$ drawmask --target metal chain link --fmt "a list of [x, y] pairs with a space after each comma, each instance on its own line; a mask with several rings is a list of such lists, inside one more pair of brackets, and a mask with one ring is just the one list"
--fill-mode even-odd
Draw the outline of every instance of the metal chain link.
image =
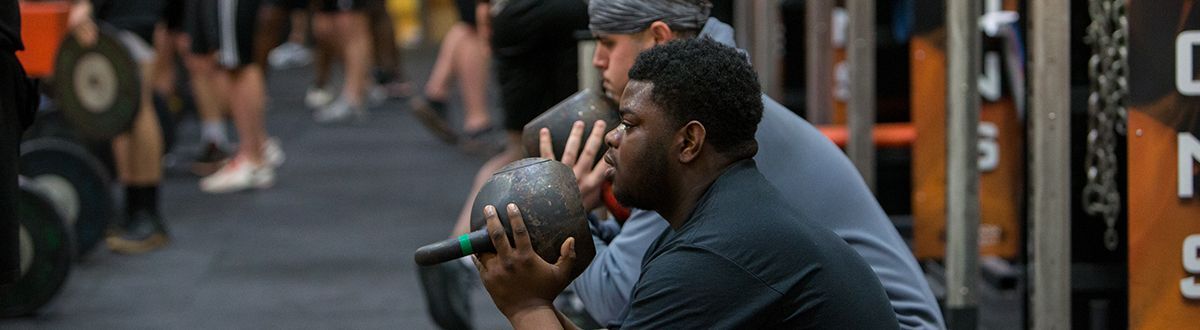
[[1087, 152], [1085, 160], [1087, 179], [1082, 195], [1084, 209], [1091, 216], [1102, 216], [1107, 226], [1104, 236], [1104, 246], [1111, 251], [1116, 251], [1119, 241], [1115, 226], [1121, 210], [1121, 199], [1117, 184], [1118, 159], [1116, 153], [1116, 145], [1120, 142], [1119, 137], [1126, 134], [1126, 105], [1129, 93], [1127, 81], [1128, 67], [1127, 55], [1128, 35], [1128, 22], [1126, 16], [1125, 0], [1089, 0], [1089, 13], [1092, 21], [1087, 28], [1085, 42], [1091, 45], [1092, 53], [1088, 63], [1088, 70], [1090, 81], [1090, 93], [1088, 101], [1088, 120]]

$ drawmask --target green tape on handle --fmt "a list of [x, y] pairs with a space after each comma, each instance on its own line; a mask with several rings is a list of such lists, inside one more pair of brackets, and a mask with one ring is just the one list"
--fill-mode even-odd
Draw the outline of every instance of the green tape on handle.
[[462, 251], [464, 256], [473, 254], [473, 248], [468, 236], [470, 234], [464, 234], [458, 237], [460, 245]]

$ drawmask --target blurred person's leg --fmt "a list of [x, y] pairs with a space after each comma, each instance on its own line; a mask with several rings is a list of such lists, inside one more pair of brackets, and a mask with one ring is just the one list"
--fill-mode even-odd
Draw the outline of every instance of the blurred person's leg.
[[324, 107], [334, 100], [334, 93], [329, 85], [331, 69], [339, 48], [332, 13], [321, 11], [317, 11], [312, 13], [312, 29], [315, 41], [314, 72], [314, 79], [312, 84], [306, 92], [305, 102], [310, 108], [319, 109]]
[[489, 82], [489, 68], [490, 56], [476, 33], [472, 29], [453, 54], [458, 74], [458, 85], [462, 92], [465, 111], [463, 131], [468, 138], [474, 138], [478, 134], [490, 129], [492, 123], [487, 105], [487, 86]]
[[447, 120], [447, 100], [449, 92], [449, 83], [457, 67], [453, 64], [455, 51], [463, 41], [471, 28], [463, 23], [456, 23], [444, 36], [422, 96], [411, 99], [409, 105], [414, 116], [436, 137], [445, 143], [454, 144], [458, 142], [458, 135], [450, 126]]
[[289, 9], [283, 4], [283, 0], [264, 0], [259, 10], [255, 36], [253, 56], [253, 61], [257, 63], [267, 63], [269, 52], [282, 42], [283, 30], [285, 27], [285, 21], [289, 16]]
[[153, 85], [153, 92], [164, 97], [176, 96], [176, 87], [175, 83], [178, 78], [175, 69], [175, 59], [179, 53], [172, 39], [173, 32], [167, 28], [165, 24], [160, 24], [155, 30], [153, 43], [156, 50], [153, 70], [154, 76], [151, 82]]
[[455, 23], [444, 37], [440, 46], [439, 51], [424, 89], [424, 95], [430, 102], [445, 102], [448, 96], [450, 80], [454, 73], [455, 67], [453, 62], [454, 52], [466, 37], [472, 28], [464, 23]]
[[254, 63], [256, 18], [259, 8], [259, 1], [241, 0], [235, 4], [231, 1], [218, 3], [218, 12], [223, 14], [220, 23], [226, 33], [220, 37], [222, 48], [218, 53], [218, 62], [222, 67], [223, 74], [230, 76], [230, 109], [239, 138], [238, 148], [233, 159], [215, 173], [201, 180], [201, 189], [210, 193], [223, 193], [255, 188], [261, 189], [270, 187], [274, 182], [274, 168], [280, 165], [283, 160], [282, 152], [276, 143], [269, 139], [265, 127], [264, 109], [266, 94], [265, 78], [262, 63]]
[[193, 161], [192, 172], [199, 176], [211, 175], [227, 160], [230, 144], [226, 128], [225, 110], [229, 87], [228, 78], [224, 75], [218, 74], [216, 60], [216, 51], [219, 47], [219, 35], [215, 8], [208, 0], [189, 0], [185, 2], [184, 34], [174, 37], [178, 48], [187, 50], [183, 56], [185, 66], [188, 70], [194, 101], [201, 124], [201, 140], [203, 144], [202, 150]]
[[266, 90], [264, 73], [261, 65], [254, 63], [228, 72], [232, 83], [230, 93], [230, 97], [239, 101], [231, 103], [230, 108], [239, 138], [239, 146], [235, 156], [259, 165], [266, 164], [263, 152], [267, 138], [265, 127], [264, 107]]
[[[259, 30], [256, 43], [260, 48], [255, 51], [255, 62], [269, 64], [269, 67], [279, 69], [302, 66], [311, 63], [313, 54], [304, 46], [307, 29], [307, 17], [306, 13], [308, 0], [266, 0], [262, 5], [258, 19], [259, 25]], [[286, 40], [280, 40], [284, 37], [282, 29], [291, 26]]]
[[411, 96], [413, 87], [404, 74], [402, 67], [402, 56], [396, 43], [396, 37], [391, 16], [387, 9], [383, 0], [374, 0], [369, 5], [368, 16], [374, 48], [374, 58], [376, 66], [375, 81], [385, 91], [388, 98], [405, 98]]
[[442, 103], [434, 106], [443, 107], [449, 95], [450, 79], [457, 75], [457, 81], [462, 93], [465, 111], [464, 116], [463, 131], [469, 133], [484, 129], [491, 125], [491, 119], [487, 107], [487, 90], [490, 58], [473, 26], [463, 23], [456, 23], [448, 32], [443, 41], [436, 61], [425, 88], [425, 96], [431, 104]]
[[[113, 159], [119, 181], [126, 191], [125, 202], [125, 221], [119, 225], [117, 231], [106, 239], [107, 246], [116, 253], [137, 254], [156, 250], [166, 245], [169, 241], [164, 222], [158, 208], [159, 190], [162, 174], [163, 135], [152, 100], [153, 84], [142, 84], [140, 106], [130, 130], [113, 138], [111, 145], [113, 152]], [[152, 82], [155, 77], [156, 57], [147, 42], [132, 33], [124, 33], [120, 38], [138, 61], [142, 81]]]
[[176, 41], [186, 34], [185, 23], [186, 6], [183, 0], [167, 2], [164, 6], [160, 23], [155, 29], [153, 37], [153, 45], [156, 50], [156, 55], [154, 72], [155, 76], [154, 82], [154, 91], [165, 97], [177, 96], [176, 85], [177, 80], [176, 59], [184, 55], [189, 49], [188, 45]]
[[438, 56], [424, 90], [424, 99], [416, 99], [410, 104], [415, 114], [430, 131], [447, 143], [457, 142], [458, 137], [447, 121], [446, 102], [449, 95], [449, 81], [455, 74], [462, 93], [464, 109], [462, 131], [467, 139], [463, 147], [470, 149], [478, 149], [482, 146], [479, 140], [493, 128], [490, 113], [487, 106], [487, 89], [489, 73], [490, 52], [478, 30], [476, 12], [476, 2], [469, 0], [455, 0], [460, 16], [460, 22], [454, 25], [443, 39]]
[[[306, 5], [302, 7], [293, 9], [290, 15], [291, 28], [288, 36], [287, 41], [298, 45], [302, 45], [306, 44], [307, 36], [309, 28], [309, 16]], [[307, 1], [298, 1], [303, 4], [307, 4]], [[292, 0], [292, 2], [297, 2], [296, 0]]]
[[365, 115], [365, 102], [367, 75], [371, 65], [371, 37], [365, 7], [366, 0], [355, 1], [345, 0], [326, 0], [323, 10], [335, 12], [333, 16], [334, 29], [340, 42], [344, 71], [344, 79], [341, 93], [334, 102], [314, 113], [314, 121], [325, 123], [343, 121], [356, 117], [361, 118]]

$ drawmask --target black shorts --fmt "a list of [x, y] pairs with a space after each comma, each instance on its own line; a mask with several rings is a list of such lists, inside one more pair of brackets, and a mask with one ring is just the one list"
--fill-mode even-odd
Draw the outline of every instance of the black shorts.
[[263, 6], [268, 6], [281, 7], [287, 9], [288, 11], [297, 10], [305, 10], [310, 8], [311, 0], [264, 0]]
[[132, 32], [148, 43], [152, 44], [154, 30], [157, 22], [161, 20], [163, 11], [166, 4], [159, 0], [110, 0], [106, 1], [93, 1], [95, 5], [94, 12], [95, 17], [98, 21], [120, 30]]
[[319, 6], [319, 10], [323, 12], [359, 11], [363, 11], [370, 7], [371, 3], [375, 1], [383, 1], [381, 0], [316, 0], [320, 2]]
[[162, 19], [165, 24], [168, 31], [177, 32], [184, 32], [184, 19], [185, 7], [184, 0], [167, 0], [167, 4], [165, 5], [163, 10]]
[[493, 19], [492, 47], [497, 76], [500, 87], [501, 103], [505, 114], [504, 127], [510, 131], [521, 131], [528, 122], [578, 90], [578, 65], [577, 42], [574, 37], [575, 30], [586, 30], [588, 21], [585, 2], [570, 0], [511, 0]]
[[504, 128], [510, 131], [521, 132], [526, 124], [551, 107], [578, 91], [577, 51], [575, 47], [558, 47], [520, 57], [496, 58], [495, 62], [497, 78], [500, 89], [500, 101], [504, 114]]
[[476, 21], [475, 10], [477, 2], [476, 0], [455, 0], [455, 3], [460, 15], [460, 21], [469, 25], [474, 26], [476, 25]]
[[257, 25], [257, 17], [262, 0], [188, 0], [185, 18], [185, 28], [192, 38], [192, 53], [205, 54], [216, 52], [218, 63], [227, 68], [237, 68], [253, 63], [254, 38]]

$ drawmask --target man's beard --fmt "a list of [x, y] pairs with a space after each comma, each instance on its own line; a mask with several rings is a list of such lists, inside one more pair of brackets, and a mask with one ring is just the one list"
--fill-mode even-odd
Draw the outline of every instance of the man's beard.
[[653, 210], [662, 205], [670, 194], [668, 191], [669, 187], [667, 177], [668, 171], [666, 152], [666, 146], [659, 144], [654, 144], [638, 157], [634, 157], [642, 161], [628, 164], [618, 168], [618, 175], [624, 174], [628, 175], [630, 170], [638, 172], [636, 176], [629, 180], [632, 184], [614, 186], [613, 193], [615, 198], [624, 206], [648, 210]]

